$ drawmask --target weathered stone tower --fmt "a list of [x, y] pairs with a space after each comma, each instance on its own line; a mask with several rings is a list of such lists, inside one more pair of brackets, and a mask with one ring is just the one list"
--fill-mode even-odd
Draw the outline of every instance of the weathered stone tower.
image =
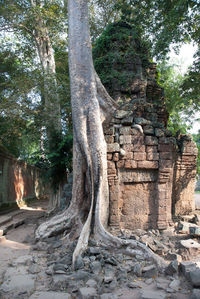
[[[104, 130], [107, 143], [108, 175], [110, 195], [110, 227], [132, 229], [140, 228], [146, 229], [151, 228], [166, 229], [170, 224], [174, 215], [186, 214], [194, 210], [194, 202], [193, 195], [195, 184], [197, 149], [190, 136], [182, 135], [175, 137], [166, 129], [168, 116], [164, 102], [164, 92], [157, 82], [156, 64], [148, 61], [146, 56], [141, 56], [139, 52], [142, 48], [140, 41], [133, 36], [130, 25], [119, 23], [112, 26], [110, 31], [112, 35], [107, 41], [107, 53], [101, 53], [99, 60], [108, 56], [109, 48], [118, 60], [117, 64], [113, 58], [112, 71], [115, 76], [111, 76], [110, 82], [106, 79], [104, 83], [115, 100], [120, 104], [120, 108], [116, 112], [109, 124], [105, 124]], [[122, 41], [117, 40], [117, 36], [120, 36], [120, 28], [122, 28], [123, 35], [129, 45]], [[105, 69], [100, 65], [97, 57], [97, 72], [98, 66], [102, 68], [100, 73], [105, 74]], [[127, 82], [119, 82], [119, 76], [127, 78]], [[120, 43], [120, 49], [113, 47]], [[116, 35], [114, 30], [117, 26]], [[123, 45], [123, 53], [121, 48]]]

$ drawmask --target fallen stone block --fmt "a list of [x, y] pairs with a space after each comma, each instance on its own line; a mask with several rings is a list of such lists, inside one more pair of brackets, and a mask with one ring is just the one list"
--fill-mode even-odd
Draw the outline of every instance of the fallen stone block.
[[196, 236], [200, 236], [200, 227], [190, 227], [189, 230], [190, 235]]
[[175, 260], [173, 261], [169, 264], [165, 270], [165, 273], [168, 275], [173, 275], [173, 274], [178, 272], [178, 262], [179, 261]]
[[191, 299], [199, 299], [200, 297], [200, 289], [195, 289], [197, 288], [193, 289], [192, 296], [191, 294]]
[[164, 292], [160, 291], [154, 291], [144, 290], [141, 295], [141, 298], [144, 299], [164, 299], [166, 298], [166, 294]]
[[32, 294], [29, 298], [30, 299], [70, 299], [72, 298], [70, 294], [66, 293], [58, 292], [36, 292]]
[[95, 295], [96, 297], [97, 295], [97, 293], [95, 288], [89, 287], [82, 287], [84, 288], [80, 288], [78, 292], [79, 297], [77, 298], [84, 299], [93, 299]]
[[189, 240], [181, 240], [180, 243], [183, 247], [190, 249], [191, 248], [200, 249], [200, 244], [192, 239], [187, 239]]
[[0, 290], [1, 290], [6, 293], [9, 292], [25, 292], [29, 293], [33, 292], [33, 291], [35, 287], [35, 278], [33, 275], [29, 275], [27, 274], [25, 275], [18, 275], [11, 277], [7, 280], [1, 285]]
[[200, 287], [200, 269], [195, 269], [197, 270], [193, 270], [188, 273], [189, 279], [191, 283], [194, 287]]

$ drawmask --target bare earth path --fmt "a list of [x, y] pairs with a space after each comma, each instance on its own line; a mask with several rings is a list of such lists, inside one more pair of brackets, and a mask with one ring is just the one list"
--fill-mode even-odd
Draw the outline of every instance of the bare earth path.
[[16, 220], [24, 220], [24, 224], [10, 230], [8, 232], [4, 237], [0, 237], [0, 282], [3, 273], [7, 268], [10, 263], [15, 259], [22, 256], [29, 254], [31, 244], [30, 243], [33, 239], [34, 235], [34, 231], [39, 220], [41, 221], [44, 214], [47, 208], [48, 202], [46, 201], [38, 201], [31, 204], [31, 207], [24, 208], [16, 212], [7, 214], [7, 215], [0, 216], [0, 222], [5, 216], [9, 217], [9, 215], [16, 214], [13, 218]]

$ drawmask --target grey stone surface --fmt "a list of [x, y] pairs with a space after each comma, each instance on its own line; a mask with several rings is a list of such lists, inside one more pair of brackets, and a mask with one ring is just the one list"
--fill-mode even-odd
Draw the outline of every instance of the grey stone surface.
[[66, 293], [56, 292], [36, 292], [32, 294], [29, 298], [30, 299], [70, 299], [72, 298], [70, 294]]
[[95, 274], [99, 274], [100, 273], [102, 269], [101, 262], [99, 261], [93, 261], [90, 265], [90, 267], [93, 273]]
[[200, 287], [200, 269], [195, 269], [197, 270], [191, 270], [189, 273], [189, 279], [193, 286], [196, 287]]
[[91, 279], [90, 279], [86, 282], [86, 286], [89, 287], [96, 287], [97, 286], [97, 282], [95, 280]]
[[145, 278], [149, 278], [156, 277], [158, 275], [158, 271], [155, 265], [149, 265], [151, 266], [147, 266], [142, 269], [142, 273]]
[[29, 293], [33, 291], [35, 286], [35, 278], [33, 275], [29, 275], [28, 274], [24, 275], [16, 275], [11, 277], [4, 281], [4, 282], [1, 286], [0, 290], [1, 290], [4, 292], [25, 292]]
[[78, 292], [78, 296], [80, 296], [77, 298], [84, 299], [93, 299], [96, 295], [97, 297], [97, 293], [95, 288], [89, 287], [82, 287], [84, 288], [80, 288]]
[[178, 262], [179, 261], [175, 260], [173, 261], [169, 264], [165, 270], [165, 273], [168, 275], [173, 275], [173, 274], [178, 272]]
[[180, 286], [180, 280], [176, 279], [175, 279], [169, 284], [169, 288], [174, 289], [172, 290], [178, 291]]
[[105, 293], [100, 295], [100, 299], [115, 299], [119, 298], [115, 295], [111, 293]]
[[24, 255], [26, 256], [21, 256], [15, 260], [13, 261], [12, 265], [14, 266], [21, 265], [19, 264], [24, 265], [30, 265], [33, 261], [33, 256], [29, 255]]
[[165, 293], [161, 291], [154, 291], [144, 290], [141, 294], [141, 298], [144, 299], [165, 299], [167, 297]]
[[193, 289], [191, 297], [191, 299], [199, 299], [200, 297], [200, 289]]
[[181, 262], [180, 265], [180, 269], [182, 273], [186, 276], [187, 276], [187, 273], [192, 270], [195, 270], [196, 268], [196, 264], [192, 262], [188, 261], [186, 262]]

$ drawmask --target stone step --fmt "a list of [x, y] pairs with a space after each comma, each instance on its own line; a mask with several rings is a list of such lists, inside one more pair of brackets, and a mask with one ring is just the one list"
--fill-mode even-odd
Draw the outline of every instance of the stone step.
[[3, 235], [7, 234], [8, 231], [21, 225], [24, 224], [24, 219], [17, 219], [19, 220], [14, 220], [7, 222], [9, 223], [4, 224], [4, 226], [1, 226], [0, 230], [2, 234]]
[[21, 210], [16, 210], [18, 211], [14, 211], [9, 213], [5, 215], [0, 216], [0, 229], [1, 227], [1, 226], [9, 222], [16, 216], [24, 212]]

